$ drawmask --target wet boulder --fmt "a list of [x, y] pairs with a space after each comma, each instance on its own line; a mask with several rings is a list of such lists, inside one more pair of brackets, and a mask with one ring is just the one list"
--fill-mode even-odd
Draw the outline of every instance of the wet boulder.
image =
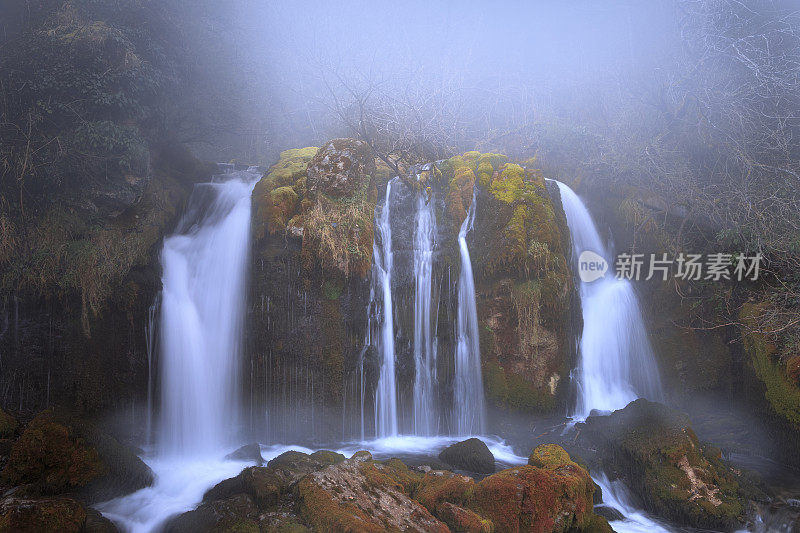
[[286, 477], [267, 467], [250, 467], [245, 469], [236, 477], [224, 480], [210, 489], [205, 493], [202, 501], [206, 503], [229, 498], [239, 494], [247, 494], [259, 508], [267, 509], [279, 503], [281, 496], [289, 492], [290, 485]]
[[599, 451], [595, 461], [607, 473], [620, 479], [640, 497], [646, 510], [689, 527], [729, 530], [738, 527], [744, 521], [745, 497], [740, 485], [741, 477], [721, 460], [719, 452], [701, 444], [691, 428], [687, 416], [660, 404], [640, 399], [607, 416], [589, 416], [581, 433], [581, 438]]
[[375, 168], [374, 155], [367, 143], [354, 139], [340, 138], [329, 141], [322, 146], [308, 165], [307, 174], [307, 187], [312, 196], [322, 194], [334, 198], [351, 197], [360, 189], [366, 187], [371, 176], [375, 175]]
[[450, 529], [430, 513], [427, 509], [404, 492], [403, 486], [379, 463], [366, 459], [353, 458], [328, 467], [305, 477], [297, 484], [297, 494], [301, 516], [312, 529], [322, 531], [355, 531], [364, 532], [405, 531], [446, 532]]
[[491, 473], [495, 472], [495, 459], [491, 452], [485, 443], [479, 439], [475, 438], [471, 438], [446, 447], [439, 455], [439, 459], [443, 461], [452, 467], [458, 469], [476, 473]]
[[51, 495], [66, 492], [73, 492], [89, 503], [106, 500], [129, 493], [152, 484], [153, 474], [149, 467], [138, 458], [132, 449], [119, 443], [115, 439], [84, 422], [63, 413], [48, 409], [38, 414], [27, 426], [12, 447], [8, 461], [0, 476], [7, 485], [28, 485], [27, 493], [32, 494]]
[[36, 499], [24, 499], [12, 497], [5, 498], [0, 504], [0, 531], [23, 533], [28, 532], [46, 533], [50, 532], [57, 533], [76, 533], [82, 531], [87, 519], [87, 513], [82, 504], [73, 498], [59, 497]]
[[238, 494], [229, 498], [203, 503], [197, 508], [169, 519], [163, 528], [164, 533], [192, 533], [208, 531], [232, 531], [255, 532], [259, 531], [258, 522], [260, 511], [248, 494]]
[[472, 478], [447, 471], [437, 470], [431, 470], [425, 474], [414, 494], [415, 499], [437, 516], [443, 504], [448, 503], [459, 505], [466, 505], [474, 491], [475, 483]]
[[497, 531], [513, 533], [520, 532], [583, 531], [596, 530], [603, 531], [607, 525], [603, 519], [593, 514], [593, 500], [594, 484], [587, 471], [569, 459], [568, 454], [549, 454], [562, 457], [561, 461], [553, 460], [541, 465], [526, 465], [504, 470], [487, 477], [476, 484], [469, 508], [493, 523]]
[[263, 457], [261, 455], [260, 446], [256, 443], [251, 443], [253, 444], [244, 445], [233, 452], [225, 456], [225, 459], [237, 461], [245, 461], [254, 462], [259, 466], [264, 463]]

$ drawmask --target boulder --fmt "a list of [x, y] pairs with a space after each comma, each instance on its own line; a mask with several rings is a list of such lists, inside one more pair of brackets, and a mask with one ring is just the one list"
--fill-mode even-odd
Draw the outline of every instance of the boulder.
[[550, 461], [544, 466], [526, 465], [504, 470], [487, 477], [476, 484], [469, 508], [483, 517], [490, 520], [498, 531], [513, 533], [521, 532], [584, 531], [602, 527], [604, 520], [593, 514], [593, 500], [594, 484], [588, 472], [569, 459], [565, 451], [563, 454], [546, 454], [551, 456], [560, 455], [564, 461]]
[[244, 445], [233, 452], [225, 456], [225, 459], [237, 461], [243, 461], [254, 462], [259, 466], [264, 463], [263, 457], [261, 455], [260, 446], [256, 443], [251, 443], [253, 444]]
[[153, 474], [149, 467], [130, 449], [86, 423], [59, 412], [48, 409], [38, 414], [27, 426], [12, 447], [7, 464], [0, 475], [4, 483], [11, 485], [29, 484], [28, 494], [52, 495], [69, 491], [76, 493], [89, 503], [106, 500], [129, 493], [152, 484]]
[[596, 461], [604, 471], [621, 479], [642, 501], [645, 508], [655, 514], [689, 527], [729, 530], [739, 527], [744, 521], [745, 498], [740, 485], [740, 476], [723, 462], [719, 453], [701, 444], [691, 428], [687, 416], [660, 404], [640, 399], [607, 416], [589, 416], [580, 437], [599, 450]]
[[362, 532], [405, 531], [446, 532], [450, 529], [435, 517], [423, 506], [409, 497], [395, 480], [383, 470], [383, 465], [358, 458], [353, 458], [308, 475], [298, 482], [297, 491], [301, 516], [312, 529], [322, 531], [343, 531]]
[[168, 520], [163, 529], [164, 533], [192, 533], [208, 531], [258, 532], [259, 510], [249, 495], [239, 494], [226, 499], [203, 503], [198, 508], [176, 516]]
[[371, 176], [375, 174], [374, 156], [368, 144], [362, 141], [344, 138], [330, 140], [324, 144], [315, 155], [308, 166], [307, 173], [307, 187], [312, 196], [322, 194], [333, 198], [348, 197], [353, 196], [358, 190], [367, 186]]
[[473, 494], [475, 482], [472, 478], [446, 471], [434, 470], [426, 473], [419, 485], [414, 495], [415, 499], [436, 515], [444, 502], [459, 505], [465, 505]]
[[494, 457], [484, 442], [476, 438], [470, 438], [447, 447], [437, 456], [443, 461], [454, 468], [477, 473], [491, 473], [495, 472], [495, 462]]
[[454, 532], [477, 533], [494, 533], [494, 527], [491, 521], [484, 519], [472, 511], [445, 501], [440, 505], [437, 516]]
[[0, 502], [0, 531], [20, 533], [77, 533], [81, 531], [85, 524], [88, 514], [82, 504], [73, 498], [65, 497], [59, 497], [36, 499], [24, 499], [9, 497]]
[[239, 494], [247, 494], [260, 509], [269, 509], [278, 503], [281, 496], [289, 491], [290, 485], [285, 476], [268, 467], [250, 467], [245, 469], [236, 477], [224, 480], [210, 489], [204, 495], [202, 501], [206, 503], [229, 498]]

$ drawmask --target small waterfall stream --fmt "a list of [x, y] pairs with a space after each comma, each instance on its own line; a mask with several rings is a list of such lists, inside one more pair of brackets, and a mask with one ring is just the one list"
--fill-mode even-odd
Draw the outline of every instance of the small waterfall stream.
[[[576, 379], [578, 388], [577, 401], [573, 415], [574, 419], [583, 420], [595, 409], [606, 412], [620, 409], [639, 397], [658, 400], [662, 397], [660, 380], [652, 349], [649, 342], [636, 295], [630, 280], [616, 279], [612, 271], [595, 281], [579, 283], [583, 318], [583, 330], [579, 345], [580, 356]], [[612, 270], [614, 262], [601, 239], [589, 212], [575, 193], [563, 183], [557, 181], [573, 244], [573, 263], [577, 269], [580, 254], [587, 250], [602, 256]]]
[[461, 263], [461, 271], [459, 277], [458, 288], [457, 342], [455, 358], [455, 372], [454, 403], [457, 435], [483, 434], [485, 430], [485, 404], [481, 368], [478, 324], [474, 280], [471, 261], [466, 240], [467, 233], [471, 231], [474, 223], [476, 206], [476, 194], [473, 190], [473, 198], [466, 218], [463, 222], [458, 235]]
[[392, 179], [387, 185], [385, 202], [376, 223], [375, 240], [373, 244], [373, 254], [375, 258], [373, 269], [372, 291], [373, 300], [380, 291], [380, 305], [375, 301], [370, 306], [374, 308], [379, 307], [382, 311], [379, 321], [380, 332], [377, 339], [380, 355], [380, 374], [376, 391], [375, 406], [375, 422], [377, 437], [395, 436], [398, 432], [398, 419], [394, 339], [394, 325], [392, 295], [392, 277], [393, 259], [390, 217], [390, 205], [392, 186]]
[[414, 241], [414, 260], [413, 264], [415, 283], [414, 306], [414, 351], [415, 373], [413, 415], [413, 434], [427, 436], [436, 434], [438, 429], [438, 412], [436, 384], [436, 363], [437, 353], [433, 322], [435, 318], [432, 308], [432, 285], [434, 238], [436, 230], [432, 199], [425, 198], [424, 194], [418, 194]]

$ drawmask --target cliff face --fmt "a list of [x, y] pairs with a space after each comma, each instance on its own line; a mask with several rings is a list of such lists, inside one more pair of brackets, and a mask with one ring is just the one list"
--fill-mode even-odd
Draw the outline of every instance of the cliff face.
[[[252, 407], [250, 425], [256, 431], [266, 425], [271, 436], [358, 436], [363, 429], [368, 437], [373, 432], [373, 398], [380, 367], [380, 355], [369, 337], [368, 317], [377, 312], [370, 298], [375, 210], [383, 210], [389, 169], [374, 161], [365, 144], [340, 138], [321, 147], [287, 150], [256, 187], [253, 196], [253, 257], [247, 333], [249, 357], [245, 367]], [[563, 403], [567, 373], [573, 362], [574, 347], [568, 341], [574, 309], [573, 286], [565, 255], [568, 236], [558, 200], [551, 200], [542, 177], [528, 161], [527, 168], [509, 163], [504, 155], [470, 152], [419, 171], [416, 191], [399, 180], [393, 182], [390, 204], [393, 259], [392, 286], [400, 425], [408, 423], [414, 391], [414, 334], [415, 262], [414, 237], [419, 194], [433, 215], [432, 308], [431, 322], [436, 353], [437, 403], [445, 407], [452, 402], [459, 269], [458, 232], [472, 201], [474, 183], [478, 184], [475, 225], [468, 237], [476, 284], [484, 381], [490, 405], [527, 412], [548, 412]], [[441, 409], [439, 428], [449, 428], [447, 409]]]
[[0, 379], [3, 405], [22, 412], [36, 411], [52, 404], [67, 406], [85, 415], [93, 415], [130, 408], [143, 399], [147, 388], [147, 361], [144, 330], [149, 308], [160, 289], [159, 249], [162, 236], [173, 229], [193, 182], [209, 178], [213, 169], [199, 162], [182, 149], [163, 147], [153, 153], [151, 170], [141, 185], [141, 194], [131, 198], [117, 210], [101, 213], [79, 209], [55, 197], [47, 208], [29, 217], [16, 229], [15, 250], [0, 265], [2, 273], [2, 327], [0, 334], [3, 370]]

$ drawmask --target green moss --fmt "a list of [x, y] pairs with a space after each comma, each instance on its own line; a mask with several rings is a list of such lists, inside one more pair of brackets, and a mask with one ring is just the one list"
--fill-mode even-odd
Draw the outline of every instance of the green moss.
[[338, 300], [341, 295], [343, 290], [343, 286], [341, 280], [326, 280], [323, 284], [323, 294], [326, 299], [331, 300]]
[[382, 463], [382, 471], [402, 487], [405, 494], [412, 496], [416, 493], [424, 476], [423, 474], [409, 469], [400, 459], [392, 458]]
[[488, 399], [496, 405], [526, 412], [545, 412], [551, 410], [554, 405], [554, 398], [548, 389], [538, 389], [523, 376], [506, 370], [503, 366], [494, 361], [487, 361], [483, 366], [483, 374], [484, 388]]
[[525, 172], [523, 168], [515, 164], [507, 163], [498, 177], [492, 181], [489, 187], [489, 191], [495, 198], [504, 203], [509, 204], [513, 203], [521, 199], [524, 191], [524, 180]]
[[473, 494], [475, 483], [472, 478], [448, 472], [434, 471], [426, 474], [420, 483], [414, 498], [430, 511], [435, 513], [439, 505], [444, 502], [448, 502], [458, 505], [464, 505], [470, 500]]
[[528, 465], [550, 469], [554, 469], [564, 465], [573, 463], [569, 455], [561, 446], [554, 444], [543, 444], [534, 449], [533, 453], [529, 456]]
[[758, 315], [763, 312], [762, 307], [758, 304], [746, 303], [742, 306], [739, 317], [742, 322], [751, 331], [742, 333], [744, 347], [751, 360], [756, 375], [766, 388], [765, 393], [766, 398], [776, 413], [796, 427], [800, 429], [800, 388], [789, 376], [786, 372], [786, 368], [776, 360], [777, 347], [767, 339], [765, 335], [758, 332], [759, 327], [757, 319]]
[[582, 530], [592, 517], [594, 484], [587, 472], [572, 462], [551, 470], [527, 465], [503, 470], [484, 479], [477, 484], [469, 507], [482, 516], [492, 521], [497, 530], [511, 533], [527, 531], [546, 532], [562, 532]]
[[12, 485], [31, 483], [39, 484], [45, 493], [54, 493], [84, 487], [105, 473], [106, 469], [95, 449], [88, 445], [67, 426], [60, 423], [52, 418], [49, 412], [45, 411], [30, 422], [12, 448], [8, 462], [2, 473], [3, 481]]
[[448, 214], [455, 224], [455, 227], [459, 227], [467, 215], [467, 210], [472, 201], [473, 188], [475, 183], [475, 176], [473, 172], [470, 168], [464, 166], [455, 169], [454, 174], [448, 185], [448, 191], [446, 203]]
[[282, 186], [270, 191], [269, 196], [267, 227], [270, 233], [273, 234], [284, 231], [291, 219], [297, 213], [298, 196], [294, 189], [288, 186]]
[[325, 450], [320, 450], [311, 454], [310, 457], [315, 460], [321, 463], [326, 465], [330, 465], [337, 464], [345, 460], [345, 455], [336, 452]]

